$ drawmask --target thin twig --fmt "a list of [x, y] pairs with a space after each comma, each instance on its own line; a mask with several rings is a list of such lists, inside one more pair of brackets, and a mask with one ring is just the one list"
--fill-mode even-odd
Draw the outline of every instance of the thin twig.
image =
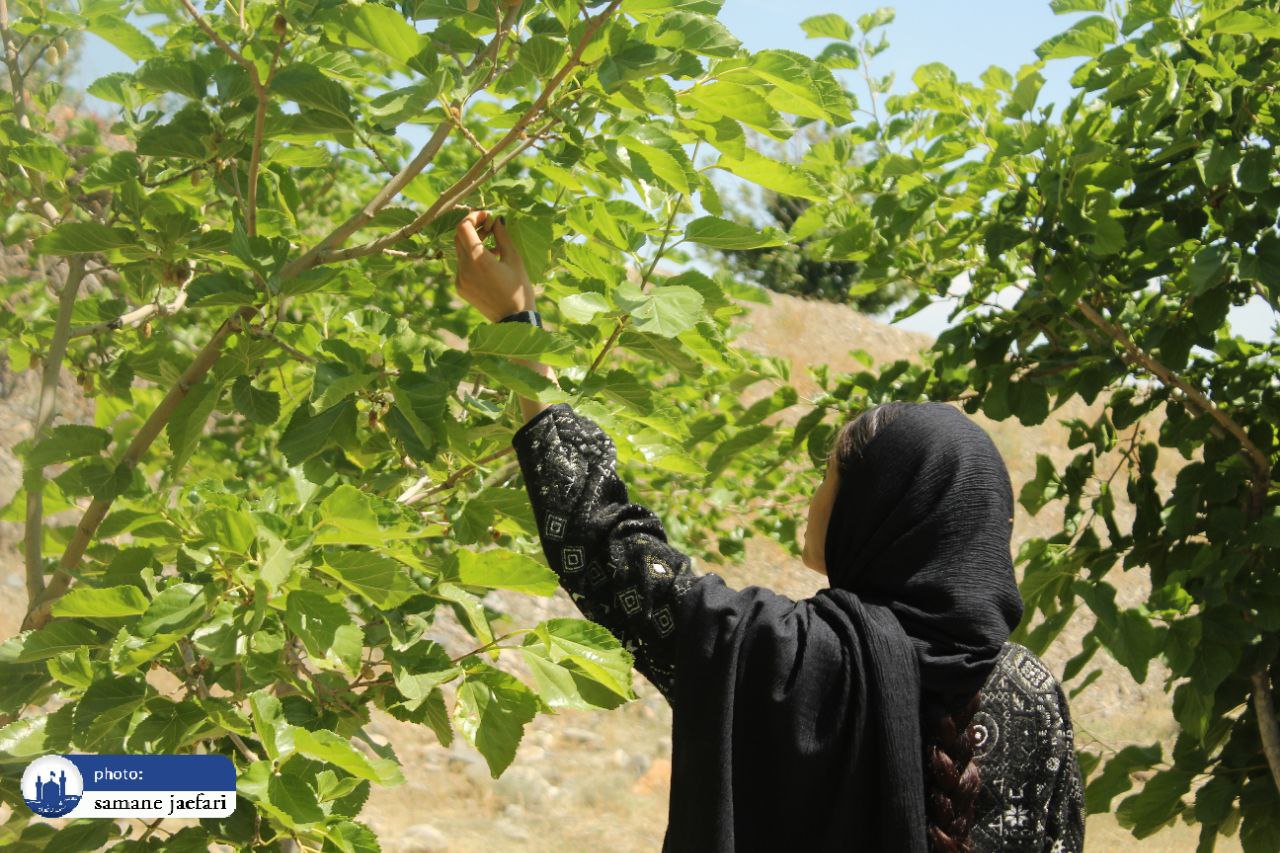
[[145, 323], [154, 317], [166, 317], [174, 315], [184, 308], [188, 298], [185, 282], [173, 301], [169, 303], [154, 302], [140, 307], [107, 321], [72, 329], [69, 334], [72, 339], [139, 326]]
[[[208, 699], [210, 695], [202, 675], [195, 673], [196, 663], [189, 639], [184, 637], [178, 640], [178, 645], [184, 664], [188, 678], [194, 685], [198, 695], [204, 699]], [[248, 762], [254, 763], [261, 759], [248, 746], [238, 734], [229, 731], [228, 736], [241, 754]]]
[[269, 341], [297, 360], [306, 363], [316, 363], [316, 358], [301, 351], [284, 341], [272, 332], [260, 326], [255, 326], [248, 329], [250, 336]]
[[[677, 194], [663, 231], [662, 237], [658, 248], [642, 278], [639, 288], [642, 292], [651, 279], [657, 265], [663, 256], [669, 239], [683, 198], [683, 194]], [[575, 400], [579, 399], [581, 394], [581, 387], [600, 364], [619, 338], [630, 315], [624, 314], [616, 320], [613, 331], [585, 373], [579, 385], [579, 390], [575, 395]]]

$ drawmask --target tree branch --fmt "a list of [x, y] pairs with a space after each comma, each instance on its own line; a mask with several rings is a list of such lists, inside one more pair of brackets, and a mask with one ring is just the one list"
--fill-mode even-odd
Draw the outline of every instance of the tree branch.
[[597, 32], [620, 5], [621, 0], [613, 0], [603, 11], [589, 20], [578, 43], [567, 61], [547, 83], [535, 101], [510, 129], [504, 137], [488, 149], [451, 188], [442, 193], [428, 209], [409, 224], [369, 243], [343, 250], [318, 253], [318, 257], [312, 259], [312, 264], [319, 262], [327, 263], [370, 255], [419, 232], [473, 188], [490, 163], [516, 140], [525, 136], [525, 130], [545, 109], [551, 95], [580, 63], [582, 54]]
[[[134, 436], [117, 466], [132, 471], [194, 385], [202, 380], [217, 360], [227, 338], [257, 312], [256, 308], [246, 306], [240, 308], [222, 324]], [[32, 605], [22, 623], [22, 630], [39, 628], [48, 623], [52, 603], [66, 592], [71, 582], [70, 572], [79, 565], [92, 538], [112, 505], [114, 498], [104, 500], [94, 498], [82, 517], [60, 560], [59, 568], [42, 594]]]
[[1264, 753], [1276, 787], [1280, 791], [1280, 725], [1277, 721], [1272, 694], [1269, 667], [1265, 667], [1252, 674], [1253, 698]]
[[[19, 68], [20, 59], [19, 49], [15, 46], [9, 24], [9, 14], [7, 0], [0, 0], [0, 40], [3, 44], [4, 62], [9, 73], [14, 112], [21, 127], [30, 131], [32, 125], [26, 112], [25, 95], [25, 82]], [[48, 200], [37, 196], [33, 200], [37, 202], [43, 215], [51, 222], [56, 223], [62, 216]], [[15, 164], [17, 172], [29, 183], [33, 180], [23, 164]]]
[[275, 75], [279, 58], [285, 42], [285, 34], [282, 32], [273, 53], [265, 82], [258, 82], [257, 73], [253, 74], [256, 87], [257, 102], [249, 168], [247, 197], [245, 214], [246, 232], [250, 238], [256, 237], [256, 219], [257, 187], [268, 98], [267, 92]]
[[[32, 435], [32, 445], [44, 438], [57, 412], [57, 399], [60, 376], [70, 334], [70, 323], [73, 309], [85, 271], [85, 258], [81, 255], [74, 255], [68, 261], [67, 276], [61, 291], [58, 312], [50, 348], [43, 365], [42, 380]], [[29, 608], [44, 592], [44, 577], [42, 551], [43, 537], [43, 493], [45, 482], [43, 468], [24, 472], [24, 485], [26, 489], [26, 511], [24, 533], [24, 549], [26, 584]]]
[[1137, 364], [1155, 376], [1167, 386], [1177, 388], [1200, 410], [1239, 442], [1253, 469], [1252, 484], [1253, 512], [1260, 514], [1270, 483], [1271, 462], [1238, 423], [1199, 390], [1139, 347], [1125, 331], [1109, 321], [1084, 299], [1077, 298], [1075, 305], [1096, 328], [1121, 345], [1131, 363]]
[[211, 40], [233, 60], [248, 72], [256, 88], [260, 89], [262, 85], [256, 64], [249, 60], [223, 39], [217, 33], [189, 0], [180, 0], [188, 13]]
[[30, 127], [26, 112], [24, 81], [19, 68], [20, 61], [19, 50], [15, 44], [10, 30], [7, 0], [0, 0], [0, 38], [3, 42], [4, 60], [9, 74], [14, 111], [20, 125], [26, 128]]

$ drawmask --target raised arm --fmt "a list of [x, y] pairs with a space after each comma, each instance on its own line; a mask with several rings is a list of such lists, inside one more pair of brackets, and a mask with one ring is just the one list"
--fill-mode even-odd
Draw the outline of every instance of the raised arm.
[[[519, 402], [526, 422], [511, 439], [522, 470], [548, 563], [585, 616], [609, 629], [635, 657], [636, 668], [671, 700], [674, 683], [674, 641], [679, 628], [675, 599], [693, 580], [688, 557], [668, 544], [661, 522], [651, 510], [629, 501], [627, 489], [616, 474], [616, 449], [610, 438], [591, 420], [575, 412], [567, 402], [550, 405], [520, 396]], [[495, 322], [514, 312], [535, 309], [535, 294], [517, 250], [501, 219], [475, 210], [461, 221], [455, 234], [459, 293], [489, 320]], [[521, 362], [555, 382], [553, 370], [544, 364]], [[494, 249], [484, 242], [492, 235]]]
[[627, 489], [616, 473], [616, 448], [610, 437], [590, 419], [577, 413], [568, 403], [557, 403], [537, 412], [511, 439], [519, 460], [546, 558], [585, 617], [608, 628], [634, 656], [636, 668], [672, 701], [675, 675], [675, 642], [679, 627], [677, 600], [695, 579], [689, 558], [669, 544], [659, 518], [650, 509], [629, 500]]

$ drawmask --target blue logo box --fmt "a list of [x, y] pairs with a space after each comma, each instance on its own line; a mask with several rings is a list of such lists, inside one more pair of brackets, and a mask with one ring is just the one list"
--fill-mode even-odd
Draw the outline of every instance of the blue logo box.
[[31, 762], [24, 773], [21, 785], [24, 798], [33, 812], [45, 817], [162, 818], [226, 817], [234, 812], [236, 782], [234, 765], [226, 755], [162, 755], [68, 754], [43, 756]]

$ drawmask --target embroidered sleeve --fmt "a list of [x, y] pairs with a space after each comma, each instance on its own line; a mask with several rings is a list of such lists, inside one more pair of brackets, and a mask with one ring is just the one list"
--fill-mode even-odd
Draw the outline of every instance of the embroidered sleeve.
[[1083, 791], [1083, 780], [1074, 748], [1074, 735], [1068, 706], [1061, 686], [1057, 686], [1057, 702], [1060, 719], [1059, 737], [1055, 741], [1053, 755], [1049, 763], [1056, 768], [1055, 780], [1048, 808], [1045, 851], [1049, 853], [1078, 853], [1083, 850], [1085, 826]]
[[671, 701], [674, 687], [675, 636], [678, 630], [676, 601], [694, 579], [690, 558], [668, 544], [662, 523], [652, 510], [629, 501], [627, 488], [616, 474], [616, 445], [591, 419], [576, 413], [568, 403], [556, 403], [543, 410], [516, 431], [512, 439], [536, 520], [545, 557], [584, 616], [608, 628], [635, 657], [635, 667]]

